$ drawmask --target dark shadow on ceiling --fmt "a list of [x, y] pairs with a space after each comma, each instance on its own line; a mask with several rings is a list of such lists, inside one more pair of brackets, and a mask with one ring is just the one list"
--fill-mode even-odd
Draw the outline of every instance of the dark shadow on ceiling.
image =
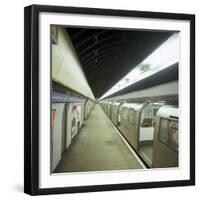
[[174, 33], [173, 31], [158, 31], [136, 30], [119, 30], [103, 29], [71, 28], [66, 28], [77, 54], [89, 84], [92, 90], [95, 97], [99, 98], [117, 82], [135, 67], [139, 64], [151, 53], [158, 47]]

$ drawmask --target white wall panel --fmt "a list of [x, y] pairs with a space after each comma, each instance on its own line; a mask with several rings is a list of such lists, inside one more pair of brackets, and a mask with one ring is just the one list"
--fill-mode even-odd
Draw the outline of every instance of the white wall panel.
[[58, 30], [58, 44], [53, 44], [52, 47], [52, 76], [53, 80], [59, 83], [88, 97], [92, 99], [94, 99], [94, 97], [90, 87], [84, 74], [82, 70], [77, 56], [70, 39], [68, 35], [65, 30], [61, 27], [59, 27]]
[[66, 148], [68, 148], [71, 143], [71, 139], [72, 141], [71, 136], [71, 131], [72, 125], [71, 127], [72, 123], [71, 125], [72, 121], [72, 103], [69, 103], [67, 106], [67, 111], [66, 109], [67, 117], [67, 121], [66, 136], [66, 141], [67, 139], [66, 144]]
[[54, 103], [56, 104], [52, 104], [52, 109], [55, 110], [56, 114], [55, 115], [55, 119], [53, 131], [52, 136], [53, 145], [52, 160], [52, 170], [56, 170], [55, 169], [57, 165], [61, 159], [61, 155], [62, 137], [62, 120], [65, 104], [63, 103]]

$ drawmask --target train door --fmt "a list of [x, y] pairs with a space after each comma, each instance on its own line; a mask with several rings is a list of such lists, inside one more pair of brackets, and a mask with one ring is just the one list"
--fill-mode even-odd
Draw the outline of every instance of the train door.
[[121, 121], [122, 107], [125, 102], [123, 102], [125, 101], [121, 102], [117, 105], [116, 110], [116, 123], [119, 128]]
[[142, 110], [141, 114], [140, 125], [140, 129], [139, 136], [140, 134], [139, 141], [139, 146], [140, 146], [139, 150], [142, 155], [146, 161], [151, 167], [152, 165], [153, 154], [154, 144], [154, 139], [155, 123], [156, 115], [158, 111], [164, 104], [164, 102], [150, 102], [146, 103]]
[[138, 132], [139, 129], [137, 121], [138, 123], [138, 113], [140, 113], [136, 110], [132, 108], [129, 108], [128, 112], [128, 116], [127, 121], [128, 128], [129, 132], [128, 130], [129, 140], [130, 142], [137, 151], [139, 146], [138, 142], [139, 138], [138, 140], [139, 134], [138, 135], [139, 130]]
[[140, 124], [139, 135], [139, 150], [146, 162], [151, 166], [152, 164], [153, 143], [154, 127], [154, 112], [153, 108], [152, 103], [146, 103], [141, 112]]
[[116, 126], [117, 124], [117, 111], [118, 107], [116, 107], [120, 104], [118, 103], [113, 103], [111, 106], [111, 117], [110, 117], [112, 121]]
[[109, 103], [109, 107], [108, 114], [109, 118], [111, 118], [112, 110], [112, 102]]
[[120, 104], [117, 109], [117, 126], [120, 126], [121, 124], [122, 108], [122, 104]]
[[127, 107], [123, 107], [120, 112], [120, 123], [121, 121], [120, 126], [119, 128], [126, 139], [129, 140], [128, 136], [129, 130], [127, 119], [128, 119], [128, 109]]

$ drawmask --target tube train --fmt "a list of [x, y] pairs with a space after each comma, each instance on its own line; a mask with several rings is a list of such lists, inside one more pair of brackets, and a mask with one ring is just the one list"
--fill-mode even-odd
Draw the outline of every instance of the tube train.
[[88, 98], [87, 98], [70, 93], [66, 94], [61, 93], [57, 92], [52, 92], [52, 96], [51, 101], [52, 99], [51, 116], [51, 128], [52, 126], [51, 133], [51, 172], [53, 172], [60, 161], [62, 156], [62, 154], [65, 150], [69, 148], [73, 141], [75, 137], [79, 132], [79, 131], [83, 125], [85, 120], [88, 118], [94, 105], [94, 101]]
[[150, 101], [138, 102], [130, 101], [132, 102], [118, 101], [119, 102], [111, 101], [99, 101], [100, 105], [107, 115], [132, 147], [142, 159], [148, 167], [153, 168], [174, 167], [178, 167], [178, 110], [177, 106], [170, 105], [166, 105], [165, 101]]

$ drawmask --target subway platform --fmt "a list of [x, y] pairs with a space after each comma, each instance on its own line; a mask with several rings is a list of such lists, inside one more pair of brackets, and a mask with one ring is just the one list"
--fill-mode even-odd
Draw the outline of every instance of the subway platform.
[[81, 172], [94, 171], [119, 170], [138, 169], [146, 168], [137, 156], [132, 149], [131, 149], [102, 109], [99, 104], [96, 104], [93, 109], [88, 119], [84, 123], [78, 135], [74, 139], [73, 144], [63, 154], [61, 160], [53, 173]]

